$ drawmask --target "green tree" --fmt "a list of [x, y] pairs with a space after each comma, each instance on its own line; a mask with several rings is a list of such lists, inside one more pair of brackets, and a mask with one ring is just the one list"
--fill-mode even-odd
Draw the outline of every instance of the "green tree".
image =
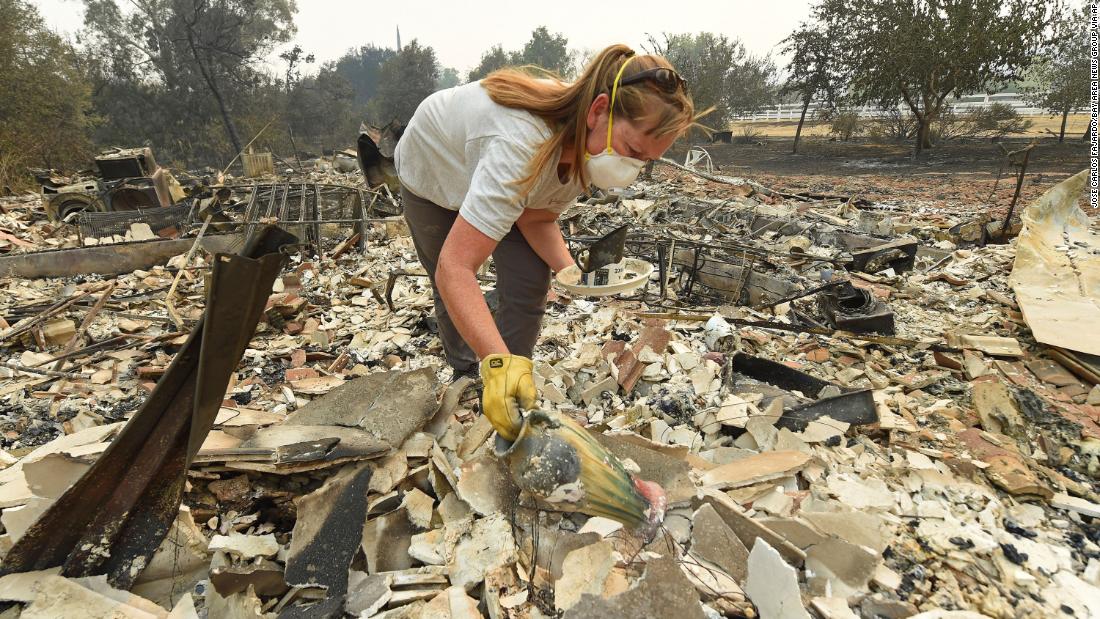
[[645, 48], [648, 52], [665, 56], [686, 81], [696, 108], [702, 110], [714, 108], [707, 118], [708, 125], [725, 129], [734, 113], [757, 110], [774, 102], [776, 90], [774, 65], [768, 57], [756, 57], [749, 55], [739, 40], [708, 32], [664, 35], [661, 40], [650, 34]]
[[377, 94], [382, 65], [398, 53], [390, 48], [383, 48], [372, 45], [367, 45], [350, 50], [337, 60], [335, 64], [335, 71], [347, 80], [351, 85], [355, 94], [356, 103], [366, 104]]
[[783, 52], [791, 57], [787, 70], [787, 78], [780, 91], [781, 95], [796, 95], [802, 104], [802, 108], [794, 140], [793, 153], [797, 153], [801, 133], [809, 106], [816, 99], [822, 98], [828, 101], [835, 99], [837, 82], [834, 72], [834, 65], [832, 43], [830, 36], [817, 25], [802, 23], [798, 29], [781, 42]]
[[439, 70], [434, 49], [429, 46], [421, 46], [415, 38], [393, 57], [382, 65], [377, 96], [371, 102], [372, 115], [380, 126], [394, 120], [407, 123], [422, 100], [436, 90], [436, 84], [439, 77]]
[[279, 57], [286, 62], [287, 66], [285, 73], [285, 78], [284, 83], [288, 93], [301, 78], [301, 66], [304, 64], [312, 64], [315, 58], [313, 53], [306, 54], [301, 45], [295, 44], [292, 48], [281, 53]]
[[915, 155], [932, 146], [929, 130], [945, 108], [947, 98], [978, 92], [1009, 80], [1017, 79], [1042, 47], [1051, 18], [1059, 8], [1058, 3], [1047, 0], [822, 0], [815, 10], [816, 17], [833, 37], [850, 102], [857, 105], [870, 103], [889, 108], [904, 102], [918, 124]]
[[20, 0], [0, 0], [0, 93], [0, 182], [0, 186], [19, 185], [26, 181], [26, 166], [31, 165], [51, 167], [69, 164], [89, 154], [88, 129], [90, 122], [90, 85], [78, 56], [68, 43], [46, 27], [36, 8]]
[[249, 103], [242, 95], [262, 80], [260, 70], [263, 61], [276, 46], [289, 40], [294, 33], [293, 16], [296, 6], [293, 0], [130, 0], [125, 13], [116, 0], [85, 0], [85, 37], [93, 54], [101, 58], [102, 79], [158, 84], [182, 107], [203, 109], [207, 99], [212, 100], [230, 145], [238, 153], [243, 146], [234, 118], [233, 107]]
[[561, 33], [551, 34], [546, 26], [540, 26], [532, 32], [531, 39], [526, 43], [521, 51], [513, 54], [513, 60], [516, 64], [531, 65], [554, 72], [566, 78], [571, 78], [575, 73], [575, 53], [568, 51], [568, 39]]
[[450, 88], [457, 86], [461, 83], [461, 79], [457, 69], [450, 67], [440, 68], [439, 77], [436, 85], [436, 89], [439, 90]]
[[502, 46], [498, 44], [492, 47], [482, 55], [479, 65], [470, 71], [467, 78], [468, 82], [478, 81], [494, 71], [509, 66], [519, 64], [518, 56], [514, 53], [510, 54], [504, 50]]
[[1069, 113], [1088, 106], [1090, 93], [1090, 72], [1089, 7], [1087, 2], [1076, 10], [1065, 14], [1055, 23], [1055, 41], [1037, 60], [1030, 73], [1033, 83], [1026, 91], [1027, 98], [1032, 105], [1045, 108], [1052, 114], [1060, 114], [1062, 118], [1058, 141], [1063, 143]]

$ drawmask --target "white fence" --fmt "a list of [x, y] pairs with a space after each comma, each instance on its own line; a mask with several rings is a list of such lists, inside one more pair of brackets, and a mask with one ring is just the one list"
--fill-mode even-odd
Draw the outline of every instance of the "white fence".
[[[990, 95], [983, 94], [967, 96], [955, 101], [950, 101], [948, 105], [953, 111], [960, 113], [974, 108], [985, 107], [995, 103], [1001, 103], [1009, 105], [1022, 115], [1045, 115], [1049, 113], [1043, 108], [1031, 107], [1019, 93], [998, 93]], [[803, 104], [797, 103], [790, 104], [780, 104], [768, 109], [736, 115], [733, 119], [743, 121], [770, 121], [799, 120]], [[876, 106], [864, 106], [852, 109], [863, 117], [873, 117], [883, 114], [885, 110]], [[807, 112], [807, 120], [813, 119], [816, 111], [822, 106], [812, 102]], [[897, 108], [904, 112], [908, 111], [908, 106], [902, 104]]]

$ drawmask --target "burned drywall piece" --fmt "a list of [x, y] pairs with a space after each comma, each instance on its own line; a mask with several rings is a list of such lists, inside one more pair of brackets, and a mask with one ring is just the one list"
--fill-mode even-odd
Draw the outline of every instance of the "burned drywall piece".
[[606, 581], [615, 562], [613, 555], [614, 547], [611, 542], [603, 541], [573, 550], [566, 555], [562, 567], [562, 576], [555, 581], [554, 590], [554, 602], [557, 609], [564, 611], [575, 605], [583, 594], [602, 595]]
[[518, 559], [517, 549], [510, 524], [503, 514], [497, 514], [475, 521], [457, 542], [448, 566], [451, 583], [470, 589], [484, 580], [486, 573], [496, 568], [515, 563]]
[[744, 583], [747, 573], [748, 550], [734, 532], [717, 513], [712, 505], [704, 504], [695, 511], [692, 519], [691, 552], [699, 557], [716, 565], [731, 576], [739, 583]]
[[519, 490], [508, 471], [504, 462], [492, 453], [483, 453], [464, 463], [459, 472], [459, 479], [455, 489], [458, 495], [472, 510], [483, 517], [496, 512], [505, 512], [519, 500]]
[[811, 456], [800, 451], [788, 450], [767, 452], [745, 457], [702, 473], [699, 477], [700, 485], [717, 489], [731, 489], [767, 481], [795, 474], [809, 463]]
[[416, 529], [408, 519], [405, 509], [396, 509], [391, 512], [367, 521], [363, 528], [361, 540], [361, 546], [366, 558], [368, 573], [375, 574], [382, 572], [400, 570], [411, 568], [413, 564], [408, 552], [413, 535], [417, 533]]
[[483, 619], [478, 607], [478, 601], [468, 596], [464, 587], [452, 586], [440, 592], [425, 605], [419, 614], [420, 619]]
[[759, 611], [761, 619], [811, 619], [801, 602], [801, 592], [799, 588], [797, 572], [783, 560], [782, 556], [763, 539], [757, 539], [750, 554], [745, 591]]
[[638, 435], [626, 433], [616, 434], [597, 434], [596, 439], [618, 458], [634, 462], [640, 469], [638, 477], [658, 484], [666, 491], [670, 507], [692, 500], [695, 494], [695, 485], [689, 475], [691, 467], [685, 460], [667, 455], [658, 450], [657, 445]]
[[240, 448], [248, 453], [252, 450], [268, 450], [253, 461], [228, 459], [227, 467], [275, 473], [292, 473], [295, 466], [316, 465], [329, 466], [347, 461], [378, 458], [386, 455], [392, 449], [367, 431], [358, 428], [324, 425], [279, 424], [260, 428], [246, 441], [240, 444]]
[[350, 615], [369, 617], [380, 610], [392, 597], [393, 576], [389, 574], [369, 574], [354, 570], [349, 573], [348, 582], [348, 592], [343, 610]]
[[371, 374], [343, 384], [288, 416], [286, 423], [317, 426], [328, 425], [360, 428], [369, 433], [377, 440], [393, 449], [399, 448], [406, 438], [425, 424], [438, 409], [437, 395], [441, 387], [432, 368], [422, 369], [406, 372], [396, 370]]
[[241, 560], [249, 561], [258, 557], [272, 558], [278, 553], [280, 547], [273, 534], [253, 535], [243, 534], [232, 531], [227, 535], [214, 535], [211, 539], [207, 549], [212, 552], [218, 551], [227, 553]]
[[362, 539], [367, 507], [366, 500], [371, 468], [365, 463], [345, 467], [326, 481], [318, 490], [296, 500], [297, 517], [286, 562], [286, 581], [293, 586], [322, 586], [327, 588], [327, 597], [341, 597], [347, 592], [348, 569]]
[[833, 539], [807, 548], [806, 570], [814, 576], [808, 580], [808, 590], [815, 595], [831, 595], [844, 598], [857, 595], [866, 589], [882, 557], [853, 544]]
[[1100, 329], [1082, 330], [1074, 326], [1100, 324], [1100, 300], [1095, 282], [1100, 270], [1100, 237], [1090, 229], [1089, 220], [1077, 204], [1089, 180], [1089, 170], [1084, 170], [1055, 186], [1023, 211], [1024, 228], [1017, 240], [1017, 251], [1010, 279], [1023, 315], [1038, 342], [1093, 355], [1100, 355]]
[[703, 619], [707, 616], [702, 611], [697, 590], [671, 558], [661, 557], [649, 561], [639, 582], [626, 591], [608, 599], [596, 595], [584, 594], [564, 615], [564, 619], [585, 619], [593, 617], [604, 619], [636, 619], [640, 617], [676, 617], [684, 619]]
[[696, 509], [704, 503], [711, 505], [722, 519], [738, 537], [747, 548], [753, 546], [758, 538], [762, 538], [767, 541], [769, 545], [780, 552], [786, 560], [797, 566], [802, 566], [806, 556], [804, 551], [767, 526], [745, 514], [740, 506], [724, 493], [710, 488], [704, 488], [699, 491], [699, 496], [695, 504]]
[[220, 595], [227, 597], [238, 593], [245, 592], [251, 587], [257, 595], [268, 597], [275, 596], [281, 596], [289, 590], [290, 586], [285, 579], [283, 566], [276, 562], [264, 559], [260, 559], [246, 564], [223, 566], [212, 569], [209, 576], [210, 582]]

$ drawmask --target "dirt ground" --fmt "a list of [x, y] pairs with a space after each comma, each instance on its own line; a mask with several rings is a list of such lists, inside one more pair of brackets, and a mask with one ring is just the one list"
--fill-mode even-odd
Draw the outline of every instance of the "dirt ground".
[[[792, 137], [768, 137], [755, 144], [701, 144], [710, 154], [717, 170], [723, 174], [750, 178], [780, 191], [851, 195], [900, 206], [956, 212], [974, 212], [990, 208], [1000, 214], [1009, 206], [1015, 189], [1016, 167], [1004, 164], [1006, 157], [998, 144], [983, 140], [950, 142], [926, 151], [919, 162], [912, 161], [912, 146], [905, 143], [875, 143], [864, 140], [839, 142], [814, 135], [801, 141], [798, 155], [791, 153]], [[1042, 139], [1031, 155], [1021, 194], [1021, 203], [1026, 203], [1067, 177], [1088, 167], [1088, 144], [1077, 139], [1060, 144], [1051, 139]], [[682, 162], [688, 145], [680, 145], [668, 154], [674, 160]], [[1029, 143], [1024, 138], [1003, 142], [1008, 151], [1018, 149]], [[1082, 204], [1093, 216], [1100, 214]]]

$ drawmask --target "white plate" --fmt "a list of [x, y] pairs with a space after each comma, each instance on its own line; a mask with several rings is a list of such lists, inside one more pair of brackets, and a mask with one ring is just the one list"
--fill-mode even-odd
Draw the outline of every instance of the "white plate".
[[639, 289], [645, 285], [654, 270], [653, 265], [645, 261], [628, 257], [625, 261], [626, 271], [623, 281], [613, 285], [597, 286], [588, 286], [566, 282], [579, 280], [579, 266], [573, 265], [557, 274], [556, 281], [567, 291], [573, 294], [592, 297], [607, 296], [632, 292]]

